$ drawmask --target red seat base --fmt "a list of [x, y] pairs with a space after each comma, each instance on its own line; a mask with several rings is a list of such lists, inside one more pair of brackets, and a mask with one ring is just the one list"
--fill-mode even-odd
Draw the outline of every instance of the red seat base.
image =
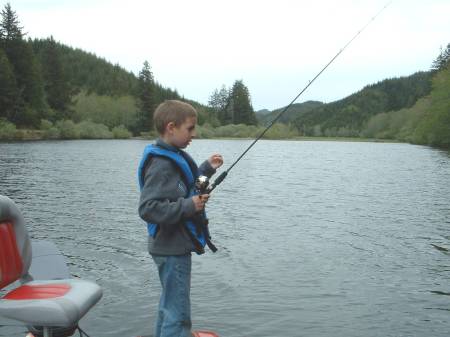
[[24, 300], [47, 299], [54, 298], [63, 296], [69, 291], [71, 287], [66, 284], [51, 284], [47, 285], [24, 285], [20, 287], [15, 289], [1, 299], [8, 300]]
[[17, 280], [21, 276], [23, 267], [22, 257], [21, 256], [18, 248], [17, 243], [14, 227], [11, 222], [0, 222], [0, 289], [4, 287]]

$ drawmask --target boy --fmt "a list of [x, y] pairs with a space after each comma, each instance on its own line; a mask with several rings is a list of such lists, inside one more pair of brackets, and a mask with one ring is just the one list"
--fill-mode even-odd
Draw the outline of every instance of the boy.
[[195, 128], [197, 117], [196, 110], [189, 104], [176, 100], [167, 100], [159, 105], [154, 113], [154, 125], [160, 136], [155, 143], [146, 147], [139, 168], [138, 176], [141, 189], [139, 215], [148, 225], [148, 250], [157, 266], [162, 288], [154, 337], [191, 337], [190, 296], [191, 252], [203, 253], [205, 244], [210, 243], [207, 227], [204, 223], [193, 219], [204, 213], [205, 205], [209, 198], [208, 194], [198, 195], [195, 191], [195, 179], [200, 175], [212, 176], [223, 163], [222, 155], [214, 154], [198, 168], [193, 159], [181, 149], [185, 149], [196, 135]]

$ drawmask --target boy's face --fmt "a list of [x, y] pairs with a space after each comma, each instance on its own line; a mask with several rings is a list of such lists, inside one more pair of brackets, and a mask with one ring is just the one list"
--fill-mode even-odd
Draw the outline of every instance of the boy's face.
[[167, 129], [165, 140], [169, 144], [178, 148], [186, 148], [190, 143], [192, 139], [196, 137], [196, 131], [195, 129], [197, 121], [197, 117], [188, 117], [181, 125], [175, 126], [172, 122], [167, 125]]

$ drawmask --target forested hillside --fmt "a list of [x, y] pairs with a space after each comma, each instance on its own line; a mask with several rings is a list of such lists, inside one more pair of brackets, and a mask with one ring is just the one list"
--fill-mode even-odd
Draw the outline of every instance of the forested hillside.
[[[362, 132], [362, 136], [366, 137], [386, 139], [394, 139], [407, 142], [429, 145], [446, 148], [450, 148], [450, 63], [448, 58], [446, 64], [442, 64], [441, 68], [433, 72], [432, 83], [432, 89], [429, 95], [421, 98], [411, 107], [398, 110], [381, 113], [374, 116], [368, 121], [366, 127]], [[450, 48], [448, 48], [448, 54], [450, 57]]]
[[410, 107], [415, 104], [419, 98], [429, 94], [431, 89], [431, 72], [420, 72], [410, 76], [401, 78], [388, 79], [372, 85], [368, 85], [360, 91], [336, 102], [325, 104], [300, 115], [294, 121], [295, 126], [304, 134], [310, 136], [349, 136], [358, 137], [369, 119], [376, 114]]
[[145, 61], [138, 76], [91, 53], [67, 46], [54, 40], [53, 37], [31, 40], [26, 38], [18, 17], [8, 3], [1, 12], [0, 31], [0, 127], [0, 139], [55, 138], [107, 138], [146, 134], [152, 131], [152, 113], [158, 104], [167, 99], [179, 99], [187, 101], [196, 107], [199, 114], [199, 124], [209, 127], [216, 127], [232, 123], [254, 125], [257, 121], [251, 104], [249, 91], [242, 80], [237, 80], [221, 99], [225, 100], [225, 106], [216, 105], [206, 106], [192, 100], [185, 98], [176, 91], [165, 87], [156, 81], [149, 62]]
[[[166, 99], [183, 99], [176, 91], [164, 87], [155, 80], [148, 62], [144, 62], [142, 69], [138, 76], [93, 54], [61, 44], [51, 37], [43, 39], [27, 40], [18, 17], [9, 4], [1, 10], [0, 34], [0, 139], [43, 138], [94, 138], [129, 137], [131, 131], [135, 134], [151, 131], [151, 115], [156, 105]], [[208, 119], [204, 115], [205, 106], [202, 111], [203, 119]]]
[[[44, 67], [44, 73], [48, 73], [48, 67], [53, 66], [53, 76], [57, 76], [61, 78], [61, 82], [65, 82], [73, 88], [80, 90], [84, 90], [88, 93], [95, 93], [99, 95], [107, 95], [114, 96], [131, 95], [135, 93], [137, 85], [137, 80], [134, 74], [125, 70], [118, 65], [113, 66], [105, 60], [93, 54], [77, 49], [72, 48], [56, 42], [52, 37], [46, 39], [37, 39], [30, 41], [34, 51], [39, 61]], [[59, 68], [56, 72], [55, 65]]]
[[[57, 42], [51, 37], [43, 39], [25, 39], [24, 29], [21, 25], [18, 17], [8, 3], [1, 12], [0, 33], [0, 73], [2, 80], [0, 86], [0, 125], [2, 130], [0, 138], [21, 138], [21, 132], [16, 132], [16, 128], [44, 131], [39, 135], [50, 138], [96, 137], [129, 136], [129, 130], [136, 134], [150, 130], [148, 116], [159, 102], [169, 98], [181, 98], [177, 92], [164, 87], [154, 80], [149, 64], [146, 61], [138, 77], [118, 65], [114, 65], [91, 53], [69, 47]], [[116, 133], [110, 133], [117, 127]]]
[[[309, 112], [316, 108], [317, 108], [323, 105], [323, 102], [313, 101], [305, 101], [307, 102], [293, 104], [279, 119], [278, 121], [282, 123], [290, 123], [294, 120], [300, 116]], [[285, 107], [274, 110], [269, 113], [257, 115], [258, 119], [262, 124], [266, 124], [273, 120]]]
[[306, 136], [359, 137], [368, 138], [389, 139], [449, 148], [450, 144], [450, 44], [443, 50], [432, 64], [431, 70], [427, 72], [419, 72], [408, 77], [389, 79], [367, 86], [360, 91], [341, 100], [320, 106], [303, 113], [297, 113], [296, 117], [293, 122], [300, 134]]

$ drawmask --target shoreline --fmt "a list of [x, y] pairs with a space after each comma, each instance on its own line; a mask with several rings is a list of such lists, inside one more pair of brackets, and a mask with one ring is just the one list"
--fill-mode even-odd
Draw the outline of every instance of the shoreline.
[[[17, 137], [0, 139], [0, 143], [13, 142], [47, 141], [77, 140], [152, 140], [156, 138], [154, 137], [137, 136], [126, 138], [94, 138], [96, 137], [89, 138], [49, 138], [44, 136], [44, 132], [41, 130], [21, 130], [20, 134]], [[260, 140], [304, 141], [328, 141], [351, 142], [367, 142], [390, 143], [407, 143], [392, 139], [361, 138], [359, 137], [318, 137], [304, 136], [306, 137], [297, 136], [290, 138], [263, 138]], [[196, 138], [196, 140], [253, 140], [256, 138], [248, 137], [213, 137], [209, 138]]]
[[[14, 137], [6, 138], [0, 138], [0, 143], [21, 142], [46, 141], [57, 141], [80, 140], [152, 140], [156, 137], [142, 136], [137, 136], [125, 138], [104, 138], [100, 137], [96, 138], [95, 137], [89, 138], [53, 138], [45, 137], [45, 131], [39, 130], [18, 129], [15, 133]], [[395, 143], [425, 146], [449, 152], [450, 148], [432, 146], [427, 144], [418, 144], [392, 139], [366, 138], [356, 137], [329, 137], [295, 136], [290, 138], [263, 138], [260, 140], [289, 141], [321, 141], [344, 142], [361, 142], [384, 143]], [[209, 138], [197, 138], [197, 140], [253, 140], [256, 138], [250, 137], [213, 137]]]
[[[378, 143], [405, 144], [417, 146], [424, 146], [433, 149], [447, 152], [450, 157], [450, 148], [442, 147], [438, 147], [426, 144], [417, 144], [391, 139], [360, 138], [342, 137], [297, 137], [299, 136], [291, 138], [271, 138], [269, 139], [263, 138], [262, 141], [292, 141], [315, 142], [329, 142], [370, 143]], [[0, 139], [0, 144], [15, 143], [40, 142], [65, 141], [79, 141], [100, 140], [104, 141], [119, 140], [135, 140], [152, 141], [156, 138], [152, 137], [152, 138], [140, 136], [125, 138], [76, 138], [72, 139], [64, 138], [51, 138], [39, 137], [34, 133], [29, 137], [4, 139]], [[243, 137], [214, 137], [212, 138], [197, 138], [196, 140], [204, 141], [205, 140], [244, 140], [253, 141], [255, 138]]]

